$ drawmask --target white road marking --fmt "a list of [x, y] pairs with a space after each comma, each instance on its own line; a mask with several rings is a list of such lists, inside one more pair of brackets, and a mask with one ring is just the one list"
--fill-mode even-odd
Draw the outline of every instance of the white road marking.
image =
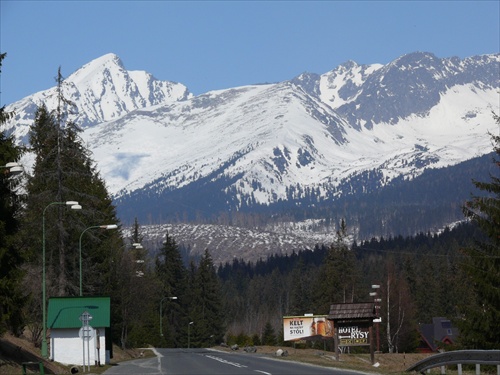
[[210, 355], [206, 355], [206, 357], [216, 360], [222, 363], [231, 365], [237, 367], [241, 368], [243, 367], [247, 367], [247, 366], [239, 364], [240, 363], [231, 362], [226, 360], [219, 357], [214, 356]]

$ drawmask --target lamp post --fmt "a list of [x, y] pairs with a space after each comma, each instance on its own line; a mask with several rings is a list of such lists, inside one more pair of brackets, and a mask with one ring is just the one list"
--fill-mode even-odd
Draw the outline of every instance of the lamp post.
[[52, 202], [46, 206], [43, 211], [42, 218], [42, 296], [43, 324], [42, 341], [41, 352], [43, 358], [48, 358], [48, 351], [46, 333], [47, 328], [46, 315], [46, 273], [45, 250], [45, 213], [48, 208], [54, 205], [65, 205], [70, 206], [71, 209], [75, 210], [79, 210], [82, 208], [77, 201], [68, 201], [64, 202]]
[[160, 336], [163, 336], [162, 325], [162, 304], [164, 300], [168, 299], [172, 300], [176, 300], [178, 298], [175, 296], [171, 297], [163, 297], [160, 302], [159, 319], [160, 317]]
[[[144, 259], [138, 259], [138, 257], [139, 253], [136, 251], [134, 254], [135, 262], [138, 264], [142, 264], [144, 263]], [[141, 250], [143, 249], [143, 247], [141, 243], [132, 243], [132, 246], [134, 250]], [[142, 277], [144, 276], [144, 272], [141, 270], [136, 270], [136, 277]]]
[[188, 328], [188, 348], [190, 348], [190, 326], [194, 323], [192, 320], [190, 323], [189, 321]]
[[[373, 320], [376, 324], [377, 348], [377, 353], [380, 353], [380, 342], [379, 325], [380, 321], [381, 323], [380, 310], [380, 305], [381, 299], [377, 297], [377, 292], [371, 292], [370, 295], [374, 297], [375, 307], [376, 319]], [[376, 284], [373, 284], [375, 285], [371, 285], [372, 289], [376, 290], [380, 288], [380, 285]]]
[[101, 225], [91, 226], [85, 229], [81, 234], [79, 240], [79, 295], [81, 296], [83, 295], [82, 282], [82, 237], [84, 233], [88, 230], [98, 228], [108, 230], [112, 229], [116, 229], [118, 226], [114, 224], [110, 224], [112, 225]]

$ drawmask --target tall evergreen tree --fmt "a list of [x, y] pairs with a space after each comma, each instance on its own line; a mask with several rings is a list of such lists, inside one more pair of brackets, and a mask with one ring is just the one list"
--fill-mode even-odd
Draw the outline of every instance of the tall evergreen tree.
[[[19, 228], [19, 222], [21, 211], [21, 200], [15, 193], [19, 183], [18, 179], [11, 176], [9, 168], [5, 167], [8, 162], [18, 162], [22, 152], [21, 148], [16, 146], [12, 137], [7, 137], [4, 132], [0, 132], [0, 251], [0, 335], [9, 329], [15, 333], [21, 324], [21, 311], [24, 301], [21, 283], [22, 275], [21, 266], [25, 260], [23, 255], [15, 241]], [[0, 125], [12, 116], [12, 113], [6, 112], [4, 107], [0, 107]], [[0, 69], [4, 58], [7, 54], [3, 53], [0, 57]]]
[[[461, 338], [464, 345], [469, 348], [486, 349], [500, 349], [500, 180], [497, 169], [495, 175], [491, 174], [491, 181], [487, 182], [473, 181], [474, 185], [486, 194], [482, 196], [474, 196], [464, 207], [464, 215], [477, 224], [488, 238], [477, 242], [474, 246], [467, 247], [464, 251], [466, 258], [462, 265], [468, 276], [465, 285], [474, 289], [475, 294], [474, 303], [462, 304], [463, 317], [458, 322], [461, 332]], [[500, 136], [492, 136], [496, 155], [493, 161], [496, 166], [500, 168]], [[500, 119], [499, 115], [493, 116], [500, 127]]]
[[[83, 142], [79, 136], [80, 131], [74, 123], [67, 121], [68, 102], [64, 97], [64, 82], [59, 69], [57, 79], [58, 107], [52, 112], [43, 105], [37, 109], [34, 123], [30, 130], [30, 146], [35, 158], [32, 176], [28, 178], [27, 191], [26, 213], [23, 218], [23, 242], [31, 255], [32, 261], [25, 283], [27, 289], [32, 291], [33, 305], [28, 309], [32, 315], [33, 321], [41, 321], [36, 311], [41, 311], [42, 302], [40, 296], [39, 289], [42, 284], [40, 268], [46, 262], [46, 282], [47, 298], [54, 296], [72, 296], [80, 294], [80, 278], [83, 282], [82, 294], [87, 295], [111, 295], [117, 286], [118, 265], [122, 255], [122, 239], [118, 230], [105, 231], [99, 228], [103, 225], [118, 224], [115, 208], [88, 150], [83, 146]], [[77, 201], [84, 209], [72, 213], [63, 202]], [[42, 259], [42, 247], [46, 249], [45, 259]], [[83, 267], [80, 275], [80, 263]]]
[[320, 314], [328, 314], [331, 304], [336, 303], [356, 302], [360, 291], [359, 285], [361, 277], [356, 260], [354, 252], [347, 246], [347, 230], [344, 219], [342, 220], [337, 235], [336, 241], [331, 246], [326, 256], [324, 264], [320, 268], [315, 286], [315, 313]]
[[301, 257], [291, 273], [291, 299], [289, 315], [302, 315], [311, 309], [312, 300], [312, 283], [311, 272], [308, 272], [303, 259]]
[[[85, 294], [100, 294], [109, 292], [112, 262], [120, 258], [120, 254], [115, 254], [108, 249], [121, 247], [121, 239], [117, 231], [90, 230], [80, 239], [80, 235], [89, 227], [118, 223], [115, 210], [104, 183], [93, 165], [87, 150], [83, 147], [74, 126], [62, 127], [43, 105], [37, 111], [35, 124], [32, 128], [30, 140], [35, 155], [34, 175], [29, 179], [28, 188], [29, 196], [27, 210], [26, 234], [33, 237], [32, 243], [39, 244], [32, 251], [41, 255], [38, 249], [43, 246], [40, 240], [39, 224], [43, 215], [46, 224], [44, 228], [45, 236], [47, 272], [52, 295], [76, 295], [79, 291], [79, 262], [83, 262], [83, 276]], [[54, 202], [77, 201], [83, 208], [80, 212], [70, 213], [64, 204], [57, 204], [49, 208]], [[117, 255], [117, 259], [112, 260], [110, 255]], [[81, 258], [79, 253], [80, 241], [82, 251]]]
[[137, 218], [132, 228], [132, 233], [129, 239], [130, 244], [126, 245], [126, 250], [123, 256], [120, 268], [120, 275], [119, 292], [118, 297], [120, 301], [119, 305], [121, 313], [115, 325], [120, 330], [120, 343], [122, 348], [133, 347], [146, 346], [150, 344], [158, 344], [159, 340], [158, 329], [158, 311], [157, 298], [159, 294], [159, 286], [150, 265], [147, 249], [145, 249], [141, 243], [143, 238]]
[[[16, 333], [16, 329], [21, 323], [21, 309], [24, 300], [21, 283], [23, 273], [21, 267], [25, 260], [24, 253], [19, 250], [19, 245], [16, 241], [20, 226], [21, 203], [20, 198], [15, 193], [18, 183], [17, 178], [10, 175], [7, 167], [0, 169], [0, 334], [7, 329], [11, 329]], [[20, 150], [15, 145], [12, 137], [5, 137], [4, 133], [0, 131], [0, 165], [4, 166], [8, 163], [19, 159], [20, 155]]]
[[[186, 311], [179, 306], [188, 306], [188, 302], [186, 299], [186, 291], [187, 275], [178, 246], [174, 238], [167, 233], [165, 241], [155, 259], [155, 274], [159, 284], [158, 307], [161, 303], [163, 307], [160, 318], [162, 321], [163, 333], [161, 346], [174, 347], [180, 347], [182, 344], [185, 322], [187, 320]], [[171, 297], [177, 297], [173, 301]]]
[[224, 323], [222, 296], [219, 283], [211, 256], [207, 249], [201, 259], [196, 272], [193, 289], [195, 293], [193, 300], [191, 302], [190, 317], [194, 323], [191, 332], [193, 346], [200, 347], [207, 346], [214, 342], [220, 342], [224, 334]]
[[[0, 107], [0, 125], [4, 123], [14, 116], [14, 113], [12, 112], [8, 112], [5, 110], [5, 106], [1, 106], [3, 107]], [[1, 69], [4, 58], [8, 55], [5, 53], [0, 53], [0, 75], [1, 73]]]

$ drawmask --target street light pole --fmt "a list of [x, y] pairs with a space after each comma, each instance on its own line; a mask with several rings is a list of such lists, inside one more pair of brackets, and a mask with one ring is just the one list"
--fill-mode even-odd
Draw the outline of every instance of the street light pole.
[[171, 297], [163, 297], [160, 302], [159, 319], [160, 317], [160, 336], [163, 336], [162, 323], [162, 304], [164, 300], [168, 299], [172, 300], [176, 300], [178, 298], [175, 296]]
[[116, 229], [118, 226], [114, 224], [110, 225], [103, 225], [91, 226], [87, 228], [81, 233], [79, 241], [79, 295], [81, 296], [83, 295], [82, 282], [82, 237], [84, 233], [88, 230], [98, 228], [108, 230], [112, 229]]
[[188, 328], [188, 348], [190, 348], [190, 326], [194, 323], [192, 320], [190, 323], [189, 321]]
[[71, 209], [75, 210], [79, 210], [82, 208], [77, 201], [68, 201], [64, 202], [52, 202], [46, 206], [43, 211], [42, 218], [42, 304], [43, 318], [42, 327], [43, 325], [42, 340], [41, 353], [43, 358], [48, 358], [48, 350], [46, 334], [47, 327], [46, 316], [46, 272], [45, 249], [45, 213], [47, 209], [51, 206], [56, 205], [65, 205], [70, 206]]
[[[377, 297], [377, 292], [371, 292], [369, 295], [377, 298], [374, 298], [375, 305], [376, 319], [373, 320], [376, 324], [376, 329], [377, 349], [377, 353], [380, 353], [380, 342], [379, 323], [381, 322], [380, 311], [380, 305], [381, 299]], [[376, 284], [373, 284], [375, 285], [371, 285], [372, 289], [376, 290], [380, 289], [380, 285]]]

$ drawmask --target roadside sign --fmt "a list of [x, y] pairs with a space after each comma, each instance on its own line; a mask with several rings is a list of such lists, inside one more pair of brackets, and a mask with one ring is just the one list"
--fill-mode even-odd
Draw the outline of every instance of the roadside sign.
[[92, 327], [87, 325], [80, 328], [79, 333], [79, 335], [80, 339], [85, 340], [85, 341], [93, 339], [93, 338], [95, 335], [95, 331]]

